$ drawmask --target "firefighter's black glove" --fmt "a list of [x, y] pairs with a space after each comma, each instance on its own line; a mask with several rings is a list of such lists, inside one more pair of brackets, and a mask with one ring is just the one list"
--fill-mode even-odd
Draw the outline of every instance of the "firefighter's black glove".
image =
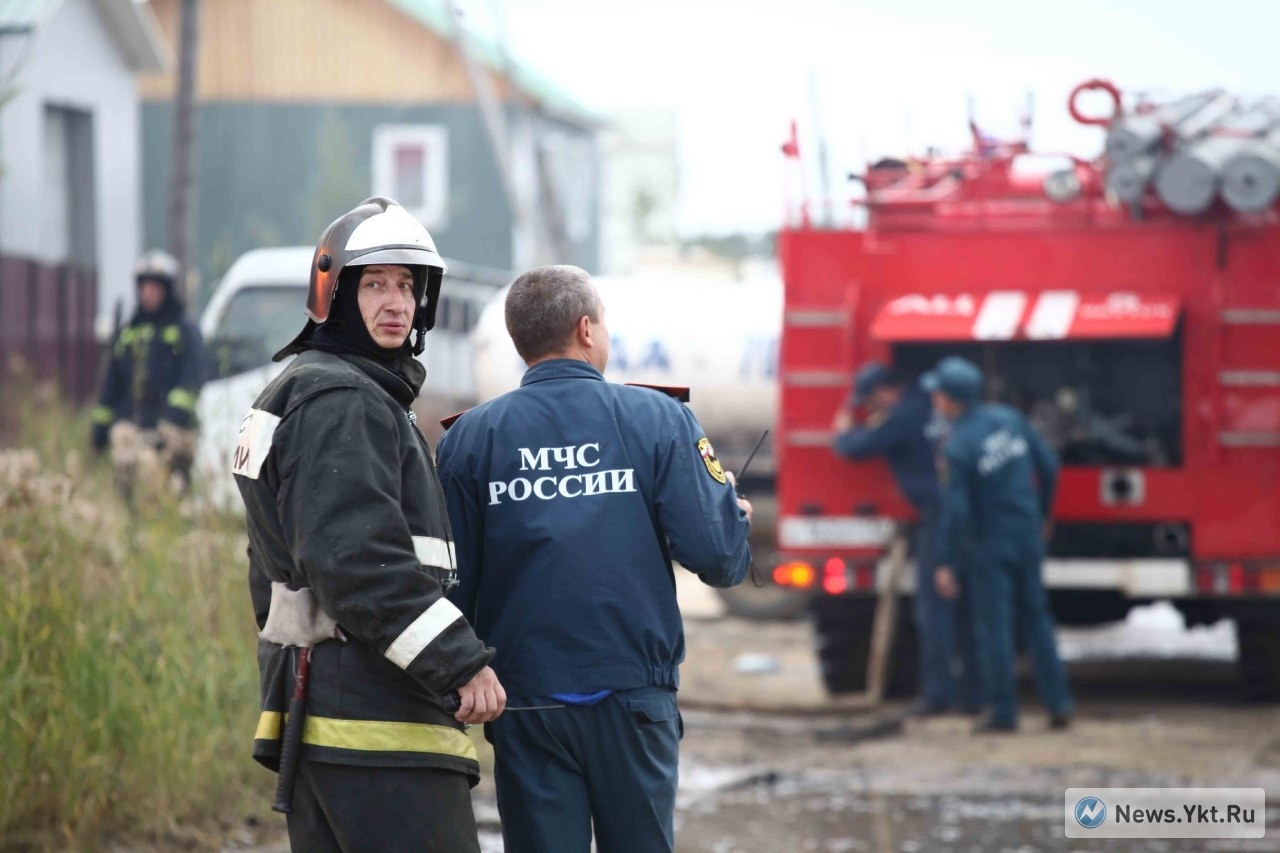
[[108, 446], [109, 440], [110, 424], [94, 424], [91, 431], [91, 446], [95, 453], [102, 454]]

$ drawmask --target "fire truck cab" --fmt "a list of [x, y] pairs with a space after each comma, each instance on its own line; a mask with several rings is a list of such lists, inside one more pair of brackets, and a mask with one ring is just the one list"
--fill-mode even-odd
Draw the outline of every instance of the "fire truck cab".
[[[987, 397], [1022, 409], [1058, 454], [1062, 466], [1044, 575], [1059, 624], [1093, 624], [1122, 619], [1133, 605], [1169, 599], [1191, 625], [1236, 619], [1242, 674], [1255, 695], [1280, 696], [1280, 218], [1275, 204], [1254, 212], [1235, 210], [1219, 199], [1197, 216], [1175, 213], [1150, 187], [1125, 204], [1107, 186], [1113, 159], [1071, 160], [1054, 171], [1027, 172], [1025, 143], [993, 144], [975, 131], [975, 149], [962, 157], [880, 162], [864, 173], [866, 228], [815, 228], [803, 221], [784, 228], [778, 241], [785, 286], [777, 434], [779, 584], [808, 587], [824, 678], [831, 692], [862, 689], [880, 559], [896, 525], [912, 518], [884, 463], [843, 461], [831, 451], [833, 413], [847, 401], [855, 367], [876, 358], [913, 381], [945, 355], [963, 355], [984, 369]], [[902, 619], [892, 658], [890, 692], [907, 693], [915, 681], [912, 625]], [[1168, 131], [1149, 153], [1182, 143]], [[1123, 119], [1118, 97], [1109, 132]]]

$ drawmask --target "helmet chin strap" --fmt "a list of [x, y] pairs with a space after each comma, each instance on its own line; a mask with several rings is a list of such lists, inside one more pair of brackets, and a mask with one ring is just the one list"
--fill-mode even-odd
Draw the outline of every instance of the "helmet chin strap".
[[426, 267], [418, 266], [413, 268], [415, 288], [421, 294], [417, 300], [412, 326], [412, 332], [415, 336], [412, 345], [412, 352], [414, 356], [421, 356], [425, 349], [426, 324], [430, 309], [430, 297], [428, 291], [429, 272]]

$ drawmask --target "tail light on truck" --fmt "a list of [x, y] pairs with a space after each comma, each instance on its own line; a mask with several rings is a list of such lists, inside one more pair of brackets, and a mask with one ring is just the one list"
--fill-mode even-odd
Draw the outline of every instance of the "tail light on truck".
[[814, 563], [798, 560], [782, 563], [773, 570], [773, 579], [777, 585], [807, 590], [816, 587], [828, 595], [840, 595], [850, 592], [868, 591], [875, 587], [876, 565], [867, 562], [853, 563], [840, 556], [832, 556], [820, 562], [821, 570], [817, 570]]
[[1201, 593], [1216, 595], [1238, 595], [1256, 593], [1275, 595], [1280, 594], [1280, 562], [1221, 561], [1196, 564], [1194, 571], [1196, 589]]

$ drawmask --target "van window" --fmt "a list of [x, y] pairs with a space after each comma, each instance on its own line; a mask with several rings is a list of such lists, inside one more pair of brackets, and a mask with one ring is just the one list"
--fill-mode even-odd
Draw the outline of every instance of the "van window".
[[217, 377], [231, 376], [267, 365], [274, 353], [287, 344], [301, 330], [306, 319], [303, 309], [306, 296], [306, 287], [271, 285], [249, 285], [238, 291], [228, 303], [208, 344]]

